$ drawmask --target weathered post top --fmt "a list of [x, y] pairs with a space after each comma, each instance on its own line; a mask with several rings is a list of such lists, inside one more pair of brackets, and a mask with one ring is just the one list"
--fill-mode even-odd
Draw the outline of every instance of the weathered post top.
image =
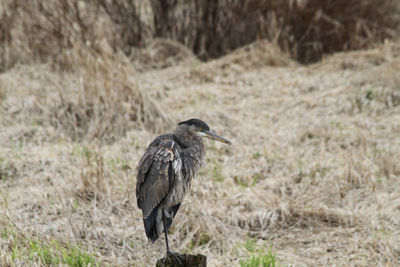
[[188, 254], [178, 254], [174, 255], [170, 255], [164, 258], [160, 259], [157, 260], [156, 267], [206, 267], [206, 265], [207, 257], [201, 254], [194, 255]]

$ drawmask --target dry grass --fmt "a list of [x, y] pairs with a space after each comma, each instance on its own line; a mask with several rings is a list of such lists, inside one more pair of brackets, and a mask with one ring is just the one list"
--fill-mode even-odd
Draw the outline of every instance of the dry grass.
[[[3, 111], [10, 116], [6, 119], [10, 121], [16, 120], [26, 124], [50, 125], [56, 130], [61, 130], [63, 135], [74, 140], [80, 140], [84, 139], [111, 142], [124, 135], [128, 129], [137, 128], [144, 128], [158, 132], [164, 128], [166, 119], [160, 109], [141, 87], [134, 78], [136, 71], [131, 67], [126, 59], [110, 54], [105, 50], [98, 52], [94, 52], [83, 46], [77, 46], [72, 49], [64, 51], [62, 57], [65, 65], [74, 66], [73, 72], [69, 75], [61, 71], [56, 72], [52, 70], [52, 64], [36, 66], [33, 70], [22, 67], [16, 70], [17, 76], [3, 82], [14, 85], [16, 90], [3, 104]], [[23, 86], [28, 86], [29, 96], [25, 97], [27, 89]], [[37, 73], [36, 68], [41, 70]]]
[[[299, 265], [394, 266], [399, 264], [400, 189], [400, 139], [400, 107], [398, 99], [400, 84], [398, 78], [399, 44], [388, 43], [376, 49], [335, 55], [316, 65], [301, 67], [289, 60], [274, 47], [264, 43], [239, 50], [218, 60], [207, 63], [191, 61], [160, 70], [134, 71], [124, 56], [97, 52], [96, 58], [82, 47], [66, 50], [69, 65], [77, 67], [69, 72], [50, 70], [52, 64], [22, 65], [2, 74], [0, 80], [2, 96], [0, 150], [1, 237], [1, 257], [6, 264], [17, 265], [43, 264], [57, 261], [66, 249], [75, 252], [69, 254], [90, 261], [92, 256], [100, 265], [123, 265], [146, 266], [154, 264], [165, 252], [162, 238], [154, 244], [147, 243], [140, 213], [135, 204], [135, 167], [146, 146], [156, 134], [173, 129], [173, 123], [192, 117], [201, 117], [218, 132], [235, 143], [232, 148], [208, 142], [207, 164], [193, 184], [171, 229], [171, 246], [175, 251], [207, 254], [210, 266], [238, 265], [241, 259], [248, 259], [255, 253], [267, 253], [270, 248], [282, 265]], [[33, 244], [42, 244], [40, 252], [31, 256]], [[270, 58], [261, 64], [251, 58], [261, 57]], [[168, 111], [169, 121], [163, 118], [159, 109]]]
[[63, 65], [64, 59], [62, 55], [65, 49], [73, 48], [78, 43], [93, 49], [97, 50], [99, 45], [106, 43], [115, 51], [120, 51], [129, 55], [133, 46], [142, 47], [152, 35], [151, 14], [148, 4], [144, 4], [140, 1], [115, 0], [111, 1], [99, 0], [82, 1], [76, 0], [39, 1], [35, 0], [27, 2], [22, 0], [3, 0], [0, 9], [0, 48], [0, 71], [8, 69], [18, 63], [28, 63], [40, 61], [54, 61], [59, 67], [66, 68], [71, 67]]

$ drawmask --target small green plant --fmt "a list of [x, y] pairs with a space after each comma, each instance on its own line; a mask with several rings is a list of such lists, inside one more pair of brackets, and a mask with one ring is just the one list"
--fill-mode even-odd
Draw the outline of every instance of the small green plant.
[[256, 248], [256, 241], [253, 239], [247, 239], [244, 245], [244, 246], [248, 252], [255, 252]]
[[[14, 260], [17, 258], [24, 258], [23, 254], [27, 255], [29, 260], [33, 262], [39, 262], [44, 265], [49, 266], [61, 265], [82, 267], [89, 266], [100, 266], [95, 259], [93, 254], [87, 253], [83, 251], [77, 246], [71, 246], [65, 247], [54, 241], [46, 243], [37, 239], [33, 239], [28, 241], [23, 242], [17, 242], [18, 244], [13, 248], [13, 252], [12, 259]], [[24, 253], [21, 251], [25, 251]]]
[[81, 146], [78, 142], [71, 152], [70, 155], [74, 156], [78, 156], [83, 158], [90, 159], [93, 154], [93, 151], [87, 146]]
[[12, 250], [11, 258], [13, 262], [19, 255], [20, 254], [18, 246], [18, 242], [19, 242], [17, 234], [16, 234], [11, 226], [7, 227], [4, 227], [1, 232], [0, 237], [5, 240], [9, 240], [11, 241], [9, 245], [12, 249], [11, 252]]
[[276, 265], [276, 256], [270, 251], [269, 250], [267, 254], [263, 253], [261, 253], [257, 255], [253, 255], [250, 259], [246, 260], [241, 260], [240, 262], [240, 266], [243, 267], [275, 267]]
[[194, 240], [192, 240], [187, 244], [187, 248], [189, 251], [193, 251], [196, 245]]
[[243, 188], [247, 188], [248, 186], [248, 184], [239, 177], [237, 176], [232, 177], [234, 178], [235, 183], [239, 185], [239, 186]]
[[374, 97], [372, 89], [368, 89], [365, 94], [365, 98], [370, 101], [373, 100]]
[[271, 249], [269, 249], [267, 253], [265, 250], [265, 245], [262, 245], [258, 244], [256, 239], [248, 238], [244, 244], [243, 245], [247, 253], [251, 255], [251, 257], [247, 259], [243, 259], [239, 262], [241, 267], [274, 267], [277, 265], [276, 256], [273, 254]]
[[60, 264], [60, 259], [55, 255], [53, 253], [52, 249], [46, 244], [42, 244], [40, 241], [36, 240], [31, 240], [29, 243], [30, 254], [29, 255], [29, 260], [33, 260], [40, 259], [38, 260], [46, 265]]
[[74, 198], [73, 204], [71, 209], [72, 213], [76, 213], [77, 212], [79, 208], [79, 204], [77, 200], [75, 199]]
[[85, 159], [90, 159], [93, 154], [93, 152], [88, 148], [90, 147], [84, 146], [83, 146], [81, 150], [82, 157], [87, 158]]
[[251, 185], [253, 188], [260, 179], [261, 175], [260, 173], [255, 173], [253, 177], [253, 179]]
[[260, 151], [256, 151], [253, 155], [253, 157], [252, 155], [253, 159], [257, 159], [261, 158], [262, 154], [261, 155]]
[[200, 238], [195, 238], [193, 239], [187, 244], [187, 248], [189, 251], [193, 251], [196, 246], [202, 246], [208, 244], [211, 240], [211, 236], [207, 233], [201, 233], [199, 237]]
[[61, 249], [63, 262], [69, 266], [76, 266], [80, 267], [91, 266], [98, 266], [98, 264], [94, 258], [93, 254], [89, 254], [85, 252], [83, 252], [79, 249], [77, 247], [73, 247], [68, 250], [66, 249]]
[[206, 233], [202, 233], [200, 236], [200, 238], [199, 245], [201, 246], [206, 244], [210, 242], [211, 240], [211, 239], [210, 235]]
[[18, 258], [20, 254], [18, 246], [17, 246], [15, 242], [12, 247], [12, 256], [11, 254], [12, 261], [14, 261]]

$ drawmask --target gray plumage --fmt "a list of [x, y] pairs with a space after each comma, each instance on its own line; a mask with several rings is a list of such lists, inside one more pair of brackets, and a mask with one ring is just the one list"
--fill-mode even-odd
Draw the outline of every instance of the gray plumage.
[[199, 119], [193, 119], [179, 123], [174, 133], [159, 136], [153, 141], [149, 145], [139, 163], [138, 170], [136, 190], [136, 194], [138, 207], [142, 210], [144, 224], [147, 237], [154, 243], [164, 230], [167, 249], [167, 255], [172, 254], [169, 250], [167, 233], [185, 195], [189, 189], [192, 180], [194, 179], [197, 172], [204, 163], [205, 153], [205, 148], [201, 137], [206, 137], [226, 143], [231, 144], [229, 141], [211, 132], [207, 124]]

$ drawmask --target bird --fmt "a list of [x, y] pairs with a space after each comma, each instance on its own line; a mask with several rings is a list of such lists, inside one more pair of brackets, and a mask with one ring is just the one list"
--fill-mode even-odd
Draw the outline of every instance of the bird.
[[164, 231], [165, 236], [166, 252], [167, 257], [176, 254], [170, 250], [167, 233], [178, 210], [186, 194], [190, 188], [191, 182], [195, 177], [200, 168], [204, 165], [206, 151], [203, 142], [203, 138], [207, 138], [227, 144], [232, 145], [230, 141], [222, 137], [211, 131], [209, 126], [204, 121], [194, 118], [179, 123], [173, 133], [160, 135], [151, 142], [145, 151], [138, 165], [137, 170], [136, 192], [137, 204], [142, 211], [144, 226], [147, 238], [154, 243]]

